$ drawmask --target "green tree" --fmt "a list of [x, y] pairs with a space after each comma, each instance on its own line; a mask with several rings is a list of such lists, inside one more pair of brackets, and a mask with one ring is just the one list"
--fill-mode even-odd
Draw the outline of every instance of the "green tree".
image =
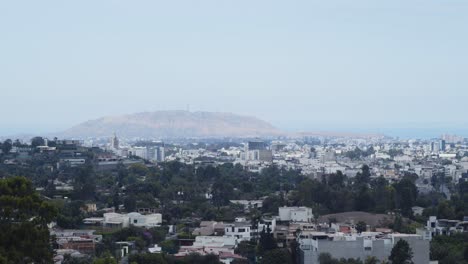
[[174, 254], [178, 252], [179, 248], [177, 244], [174, 240], [166, 240], [161, 243], [160, 246], [163, 249], [161, 250], [169, 254]]
[[94, 199], [96, 187], [95, 176], [92, 166], [88, 165], [74, 169], [74, 198], [84, 200], [90, 200]]
[[155, 254], [145, 253], [143, 254], [131, 254], [129, 257], [129, 263], [142, 264], [167, 264], [168, 262], [164, 254]]
[[267, 251], [263, 256], [261, 259], [260, 263], [263, 264], [293, 264], [290, 252], [286, 249], [272, 249], [274, 250]]
[[299, 263], [300, 255], [300, 243], [295, 240], [293, 240], [290, 244], [289, 246], [291, 254], [292, 263], [297, 264], [295, 263]]
[[35, 137], [31, 139], [31, 147], [36, 148], [34, 147], [40, 146], [44, 146], [45, 144], [45, 140], [41, 137]]
[[8, 154], [12, 148], [12, 140], [10, 139], [8, 139], [4, 141], [2, 145], [2, 151], [4, 154]]
[[72, 257], [71, 255], [67, 254], [63, 256], [65, 257], [64, 258], [62, 264], [89, 264], [93, 262], [92, 258], [90, 257], [83, 256], [77, 257]]
[[165, 227], [154, 227], [147, 230], [151, 235], [151, 243], [158, 243], [158, 244], [163, 241], [164, 241], [168, 232], [168, 228], [167, 226]]
[[[249, 260], [245, 259], [235, 259], [230, 263], [233, 264], [249, 264]], [[253, 261], [252, 263], [254, 263]]]
[[235, 250], [235, 253], [247, 258], [253, 262], [254, 262], [255, 258], [255, 244], [249, 241], [244, 241], [240, 242]]
[[402, 239], [400, 239], [394, 246], [392, 249], [391, 254], [388, 259], [394, 264], [413, 264], [412, 257], [413, 257], [413, 253], [411, 248], [410, 247], [408, 242]]
[[408, 217], [412, 215], [412, 209], [410, 209], [414, 206], [418, 194], [417, 189], [413, 181], [406, 177], [395, 184], [395, 196], [396, 208], [400, 209], [403, 215]]
[[[23, 145], [19, 139], [17, 139], [11, 144], [16, 147], [20, 147], [23, 146]], [[0, 145], [1, 147], [1, 142]]]
[[274, 214], [278, 213], [278, 208], [284, 205], [285, 201], [282, 198], [282, 197], [275, 195], [270, 195], [263, 201], [263, 205], [261, 209], [263, 213], [270, 213]]
[[137, 208], [137, 201], [135, 195], [132, 194], [126, 197], [125, 196], [124, 202], [124, 206], [126, 211], [129, 212], [134, 212]]
[[183, 263], [192, 264], [221, 264], [221, 262], [219, 261], [217, 256], [213, 254], [209, 254], [204, 256], [202, 256], [198, 254], [191, 254], [189, 255], [183, 259]]
[[149, 170], [145, 165], [140, 163], [135, 163], [137, 164], [133, 164], [129, 167], [129, 171], [134, 174], [140, 176], [146, 176], [149, 171]]
[[448, 201], [443, 201], [439, 203], [437, 207], [437, 217], [441, 219], [452, 219], [456, 218], [455, 211]]
[[356, 228], [355, 226], [357, 232], [360, 233], [365, 232], [367, 229], [367, 224], [365, 223], [366, 222], [360, 221], [356, 224]]
[[[363, 262], [359, 259], [350, 258], [346, 259], [344, 258], [338, 259], [340, 260], [334, 258], [328, 253], [321, 253], [319, 256], [319, 263], [322, 264], [363, 264]], [[370, 262], [368, 263], [374, 264], [374, 262]]]
[[138, 237], [128, 237], [127, 240], [130, 241], [134, 241], [135, 245], [135, 246], [140, 252], [145, 248], [146, 244], [146, 242], [142, 239], [144, 238]]
[[400, 214], [396, 215], [393, 225], [393, 231], [398, 232], [402, 232], [403, 228], [403, 221], [400, 215], [398, 215]]
[[384, 177], [380, 176], [380, 177], [375, 179], [371, 181], [372, 189], [372, 198], [374, 202], [375, 200], [375, 206], [374, 211], [377, 213], [384, 213], [388, 210], [392, 210], [391, 206], [394, 202], [392, 197], [391, 196], [390, 189], [388, 185], [388, 182]]
[[7, 263], [52, 263], [53, 252], [50, 243], [50, 236], [47, 224], [51, 222], [57, 214], [57, 210], [45, 201], [41, 200], [39, 195], [35, 191], [30, 181], [23, 177], [14, 177], [0, 180], [0, 255], [7, 260]]
[[321, 253], [318, 258], [319, 263], [322, 264], [339, 264], [339, 261], [335, 259], [333, 259], [330, 253]]
[[371, 175], [369, 166], [367, 165], [363, 165], [361, 169], [361, 172], [358, 172], [355, 177], [355, 184], [359, 186], [360, 185], [367, 185], [370, 183], [370, 179]]
[[117, 260], [108, 254], [107, 255], [100, 258], [95, 259], [93, 262], [93, 264], [117, 264]]
[[79, 200], [74, 200], [76, 201], [67, 202], [66, 204], [58, 205], [59, 211], [59, 213], [57, 217], [57, 225], [63, 228], [77, 228], [82, 224], [82, 220], [85, 216], [82, 210], [81, 209], [85, 205], [83, 201]]
[[265, 230], [265, 228], [261, 231], [260, 236], [258, 247], [258, 251], [259, 255], [262, 255], [268, 251], [272, 250], [277, 248], [277, 244], [275, 238], [274, 238], [270, 228], [268, 226]]
[[444, 236], [442, 235], [433, 237], [430, 244], [430, 259], [439, 261], [440, 264], [448, 264], [453, 263], [468, 264], [468, 233], [458, 233], [448, 236]]
[[119, 210], [119, 208], [121, 200], [119, 195], [118, 190], [114, 190], [112, 197], [112, 206], [113, 206], [115, 211]]
[[372, 256], [368, 256], [370, 257], [367, 257], [364, 263], [365, 264], [378, 264], [379, 262], [379, 261], [376, 257]]
[[232, 186], [224, 181], [218, 180], [213, 184], [212, 189], [212, 199], [213, 203], [218, 209], [222, 206], [227, 205], [229, 202], [230, 197], [232, 193]]
[[371, 192], [370, 188], [366, 185], [361, 185], [358, 190], [356, 194], [355, 201], [355, 209], [358, 211], [366, 211], [366, 212], [370, 211], [375, 207], [374, 205], [374, 201], [372, 198]]

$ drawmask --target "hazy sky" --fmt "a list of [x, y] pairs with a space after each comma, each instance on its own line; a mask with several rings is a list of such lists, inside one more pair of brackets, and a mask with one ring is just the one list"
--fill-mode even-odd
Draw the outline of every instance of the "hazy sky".
[[190, 1], [5, 1], [0, 1], [0, 135], [22, 132], [35, 133], [60, 130], [83, 121], [107, 115], [159, 110], [186, 109], [188, 104], [192, 111], [219, 111], [253, 115], [266, 120], [281, 128], [291, 130], [342, 130], [382, 132], [412, 129], [453, 132], [468, 131], [468, 1], [432, 0], [417, 1], [333, 0], [311, 1], [234, 0]]

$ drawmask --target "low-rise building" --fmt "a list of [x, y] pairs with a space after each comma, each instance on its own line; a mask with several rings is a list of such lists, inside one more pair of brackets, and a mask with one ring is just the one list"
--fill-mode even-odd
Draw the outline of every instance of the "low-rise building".
[[109, 213], [105, 213], [104, 218], [103, 225], [110, 227], [127, 227], [131, 225], [139, 227], [145, 227], [147, 228], [159, 226], [162, 222], [162, 214], [153, 214], [143, 215], [139, 213], [134, 212], [129, 214]]
[[302, 222], [312, 222], [313, 218], [312, 209], [307, 207], [280, 207], [279, 210], [279, 220], [281, 221]]
[[416, 216], [422, 216], [424, 209], [423, 207], [415, 206], [413, 208], [412, 206], [413, 215]]
[[104, 217], [103, 225], [109, 227], [118, 227], [122, 228], [129, 227], [130, 220], [128, 216], [121, 214], [112, 212], [110, 213], [106, 213], [103, 215]]
[[263, 200], [230, 200], [231, 203], [241, 205], [243, 206], [245, 210], [247, 210], [261, 208], [263, 204]]
[[96, 203], [87, 203], [80, 209], [82, 210], [89, 213], [95, 212], [97, 211], [97, 207]]
[[71, 157], [69, 158], [64, 158], [60, 159], [60, 164], [65, 165], [67, 165], [71, 167], [75, 167], [83, 165], [86, 163], [86, 159], [84, 158], [77, 158]]
[[58, 230], [52, 229], [50, 233], [51, 235], [55, 236], [56, 242], [60, 250], [61, 249], [75, 250], [84, 254], [94, 254], [95, 249], [95, 245], [102, 240], [102, 235], [95, 235], [95, 230]]
[[196, 253], [202, 255], [213, 254], [219, 257], [219, 259], [222, 263], [229, 264], [237, 259], [244, 259], [243, 257], [234, 253], [234, 250], [238, 243], [237, 238], [230, 236], [197, 236], [192, 246], [181, 246], [178, 253], [174, 255], [177, 258], [181, 258], [186, 256], [190, 254]]
[[157, 253], [161, 253], [162, 252], [162, 248], [160, 247], [156, 244], [153, 246], [148, 248], [148, 252], [153, 254]]
[[440, 235], [449, 235], [460, 232], [468, 232], [468, 221], [464, 221], [444, 219], [439, 219], [438, 220], [436, 216], [430, 216], [428, 221], [427, 222], [426, 229], [430, 231], [431, 232], [431, 236]]
[[252, 229], [251, 224], [250, 222], [235, 222], [233, 223], [225, 224], [225, 236], [230, 237], [232, 237], [236, 238], [238, 242], [243, 241], [249, 241], [251, 238], [251, 233]]
[[200, 227], [196, 228], [195, 229], [192, 233], [193, 235], [198, 236], [208, 236], [215, 235], [219, 236], [224, 234], [224, 225], [222, 222], [208, 221], [203, 221], [200, 223]]
[[429, 246], [430, 240], [424, 238], [423, 236], [410, 234], [393, 234], [383, 235], [376, 233], [368, 233], [360, 235], [329, 234], [316, 232], [308, 238], [300, 239], [300, 257], [301, 263], [314, 264], [319, 264], [318, 259], [321, 253], [329, 253], [332, 257], [337, 259], [344, 258], [351, 258], [364, 260], [369, 257], [374, 257], [381, 261], [387, 260], [391, 253], [392, 248], [398, 241], [402, 239], [408, 242], [413, 252], [413, 262], [416, 264], [425, 264], [429, 263]]
[[162, 222], [162, 215], [160, 214], [153, 214], [143, 215], [139, 213], [133, 212], [126, 215], [130, 218], [130, 224], [139, 227], [148, 227], [146, 228], [159, 226]]

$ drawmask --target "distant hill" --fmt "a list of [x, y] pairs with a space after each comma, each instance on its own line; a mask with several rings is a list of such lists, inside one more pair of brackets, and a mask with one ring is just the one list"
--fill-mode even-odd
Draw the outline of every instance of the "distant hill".
[[118, 116], [110, 116], [88, 121], [75, 126], [59, 134], [60, 137], [75, 138], [104, 137], [109, 137], [115, 132], [120, 136], [130, 138], [138, 137], [149, 138], [207, 138], [230, 137], [264, 137], [281, 135], [282, 132], [270, 124], [254, 117], [244, 116], [228, 113], [206, 112], [172, 111], [158, 111], [156, 112], [147, 112]]

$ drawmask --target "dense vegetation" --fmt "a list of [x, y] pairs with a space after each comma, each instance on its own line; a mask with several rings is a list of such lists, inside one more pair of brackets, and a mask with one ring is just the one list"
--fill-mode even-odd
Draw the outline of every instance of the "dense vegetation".
[[468, 234], [464, 233], [460, 234], [456, 234], [449, 236], [435, 236], [431, 242], [431, 259], [438, 260], [440, 264], [448, 264], [452, 263], [467, 264], [468, 262]]
[[323, 253], [319, 255], [319, 263], [322, 264], [373, 264], [384, 263], [386, 262], [382, 262], [378, 261], [375, 257], [370, 257], [363, 261], [359, 259], [355, 259], [351, 258], [345, 259], [346, 258], [337, 259], [333, 258], [329, 253]]
[[42, 200], [34, 190], [31, 182], [22, 177], [12, 177], [4, 180], [0, 179], [0, 263], [10, 264], [23, 263], [51, 263], [53, 254], [52, 248], [50, 242], [49, 231], [47, 225], [55, 216], [57, 212], [54, 207]]
[[[418, 205], [430, 208], [436, 208], [436, 213], [428, 209], [427, 214], [460, 216], [465, 213], [464, 200], [458, 197], [466, 198], [462, 191], [450, 202], [439, 196], [419, 195], [416, 188], [414, 175], [405, 176], [402, 180], [392, 183], [383, 178], [370, 178], [369, 167], [365, 166], [354, 178], [349, 178], [341, 173], [326, 175], [321, 180], [304, 178], [298, 171], [271, 166], [260, 173], [248, 172], [239, 165], [225, 164], [218, 166], [195, 167], [177, 162], [170, 162], [153, 167], [147, 167], [142, 164], [135, 164], [128, 168], [121, 166], [114, 174], [95, 172], [91, 166], [80, 168], [71, 168], [68, 173], [63, 174], [59, 177], [66, 181], [69, 174], [75, 188], [71, 196], [76, 201], [92, 200], [105, 205], [117, 207], [122, 203], [128, 212], [140, 207], [160, 208], [167, 223], [173, 223], [179, 219], [190, 217], [199, 217], [205, 220], [232, 220], [241, 208], [229, 204], [229, 200], [246, 199], [256, 199], [266, 197], [263, 213], [277, 213], [278, 206], [289, 205], [308, 206], [313, 207], [315, 213], [322, 214], [351, 211], [362, 211], [379, 213], [398, 212], [407, 217], [412, 217], [411, 207]], [[65, 217], [74, 217], [73, 213], [64, 211]], [[207, 199], [207, 195], [211, 195], [211, 199]], [[460, 188], [466, 186], [461, 183]], [[73, 208], [79, 208], [78, 204]]]

